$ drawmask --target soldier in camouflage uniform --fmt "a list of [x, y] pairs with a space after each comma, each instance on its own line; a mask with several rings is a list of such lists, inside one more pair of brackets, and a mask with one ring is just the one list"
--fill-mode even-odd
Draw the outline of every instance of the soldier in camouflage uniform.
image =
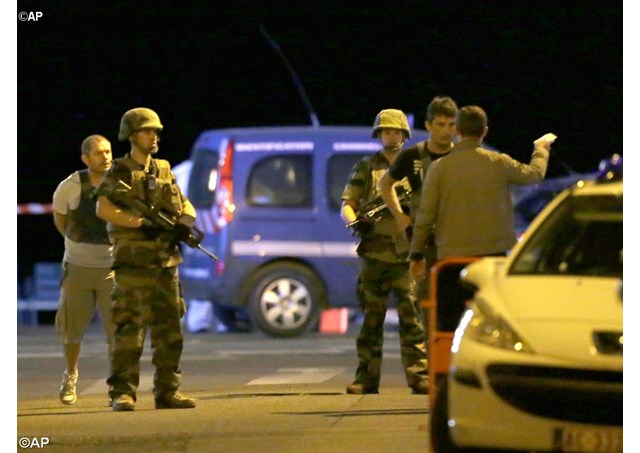
[[194, 225], [196, 211], [180, 190], [167, 161], [152, 157], [158, 152], [159, 133], [163, 127], [157, 114], [152, 109], [136, 108], [126, 112], [121, 120], [119, 140], [131, 142], [131, 152], [115, 160], [98, 189], [97, 215], [108, 223], [109, 236], [113, 245], [112, 267], [115, 273], [112, 301], [112, 318], [116, 326], [109, 379], [109, 396], [114, 411], [130, 411], [135, 409], [136, 393], [139, 383], [140, 364], [147, 328], [150, 328], [151, 344], [155, 369], [154, 390], [155, 408], [195, 408], [195, 401], [178, 392], [181, 382], [180, 359], [183, 347], [183, 337], [180, 321], [186, 309], [181, 295], [178, 271], [182, 258], [174, 232], [155, 229], [150, 222], [126, 204], [115, 189], [119, 180], [131, 187], [131, 195], [147, 203], [169, 205], [180, 214], [180, 223]]
[[[410, 277], [408, 256], [409, 244], [403, 233], [398, 231], [393, 217], [387, 210], [381, 219], [371, 224], [360, 222], [367, 228], [360, 228], [361, 240], [357, 249], [361, 264], [357, 285], [358, 298], [364, 314], [364, 320], [357, 341], [359, 363], [354, 382], [345, 389], [350, 394], [378, 393], [382, 358], [384, 320], [386, 315], [389, 293], [394, 292], [398, 311], [402, 360], [407, 382], [413, 393], [424, 394], [428, 393], [428, 373], [424, 332], [420, 314], [417, 309], [415, 284]], [[378, 182], [402, 148], [404, 141], [411, 136], [407, 118], [401, 110], [387, 109], [377, 115], [372, 134], [374, 138], [380, 137], [383, 148], [374, 155], [363, 158], [355, 164], [342, 196], [343, 201], [341, 216], [347, 224], [356, 220], [359, 207], [379, 196]]]

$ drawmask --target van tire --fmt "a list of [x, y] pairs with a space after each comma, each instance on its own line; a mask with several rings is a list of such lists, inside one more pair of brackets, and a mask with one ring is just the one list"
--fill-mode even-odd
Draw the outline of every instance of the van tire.
[[295, 337], [315, 326], [318, 320], [323, 288], [317, 276], [308, 268], [298, 263], [290, 262], [277, 262], [266, 266], [258, 270], [251, 279], [249, 283], [248, 311], [253, 325], [269, 335], [275, 337]]

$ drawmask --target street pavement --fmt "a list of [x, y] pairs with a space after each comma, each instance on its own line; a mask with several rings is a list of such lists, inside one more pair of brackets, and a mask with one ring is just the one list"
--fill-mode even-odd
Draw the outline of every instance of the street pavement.
[[392, 325], [385, 333], [383, 375], [379, 395], [346, 395], [344, 389], [352, 381], [356, 366], [355, 339], [359, 326], [352, 324], [344, 335], [325, 335], [311, 333], [296, 339], [272, 339], [260, 333], [230, 334], [186, 334], [182, 364], [184, 392], [198, 400], [196, 409], [174, 410], [155, 410], [151, 390], [152, 370], [148, 338], [142, 361], [141, 385], [135, 412], [114, 413], [107, 403], [105, 379], [107, 367], [104, 356], [104, 344], [99, 329], [93, 329], [85, 340], [81, 357], [78, 404], [72, 406], [62, 406], [57, 397], [57, 389], [63, 368], [61, 350], [52, 327], [18, 328], [17, 351], [17, 408], [16, 427], [18, 451], [42, 447], [47, 452], [293, 452], [380, 452], [429, 452], [429, 404], [427, 395], [412, 395], [405, 382], [400, 361], [398, 336]]

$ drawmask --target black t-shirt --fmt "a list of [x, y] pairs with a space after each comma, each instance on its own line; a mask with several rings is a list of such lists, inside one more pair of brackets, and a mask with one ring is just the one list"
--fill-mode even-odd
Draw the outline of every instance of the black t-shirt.
[[390, 175], [394, 180], [399, 181], [407, 177], [413, 193], [420, 192], [422, 183], [426, 175], [426, 171], [430, 163], [448, 154], [436, 154], [429, 151], [425, 141], [423, 141], [401, 151], [395, 160], [388, 169]]
[[423, 164], [420, 157], [420, 144], [424, 149], [424, 141], [401, 151], [389, 168], [389, 174], [394, 180], [399, 181], [406, 177], [407, 177], [413, 193], [419, 191], [424, 177], [423, 170]]

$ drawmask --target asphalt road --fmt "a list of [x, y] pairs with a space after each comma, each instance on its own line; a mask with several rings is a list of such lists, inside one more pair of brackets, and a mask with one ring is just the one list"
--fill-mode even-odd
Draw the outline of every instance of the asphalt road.
[[35, 448], [50, 452], [247, 452], [428, 452], [429, 401], [426, 395], [412, 395], [405, 382], [400, 360], [398, 335], [392, 325], [385, 333], [382, 386], [378, 395], [345, 395], [345, 387], [353, 380], [356, 364], [355, 339], [359, 325], [351, 325], [346, 335], [322, 335], [314, 332], [297, 339], [272, 339], [260, 333], [187, 333], [182, 362], [183, 380], [182, 391], [197, 399], [197, 408], [187, 410], [154, 410], [151, 390], [153, 370], [148, 344], [142, 359], [141, 383], [135, 412], [115, 413], [107, 404], [105, 343], [97, 326], [87, 335], [81, 355], [77, 405], [64, 407], [58, 400], [57, 391], [64, 366], [60, 347], [52, 326], [36, 327], [19, 327], [17, 341], [17, 451]]

